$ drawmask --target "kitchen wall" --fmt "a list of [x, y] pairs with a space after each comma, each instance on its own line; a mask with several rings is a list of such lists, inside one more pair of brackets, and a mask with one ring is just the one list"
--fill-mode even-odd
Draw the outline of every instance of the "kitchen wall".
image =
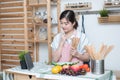
[[[119, 38], [120, 30], [120, 24], [99, 24], [97, 19], [99, 16], [99, 14], [91, 14], [89, 15], [84, 15], [84, 19], [86, 34], [90, 42], [95, 45], [96, 49], [97, 48], [99, 47], [101, 43], [104, 43], [108, 45], [114, 45], [114, 49], [109, 53], [105, 60], [105, 68], [107, 69], [116, 70], [120, 70], [120, 63], [119, 65], [120, 57], [120, 36]], [[75, 3], [82, 2], [92, 2], [92, 9], [89, 11], [99, 10], [103, 8], [103, 4], [104, 0], [66, 0], [61, 0], [61, 11], [65, 10], [64, 9], [64, 4], [67, 4], [68, 2], [69, 1], [69, 4], [70, 3], [74, 2], [73, 3], [77, 2]], [[39, 44], [41, 45], [40, 48], [40, 61], [44, 62], [48, 60], [47, 57], [48, 57], [47, 53], [48, 53], [47, 49], [47, 45], [45, 44]], [[80, 14], [79, 25], [79, 27], [80, 29], [82, 24], [81, 23], [82, 19], [81, 21], [81, 16]]]

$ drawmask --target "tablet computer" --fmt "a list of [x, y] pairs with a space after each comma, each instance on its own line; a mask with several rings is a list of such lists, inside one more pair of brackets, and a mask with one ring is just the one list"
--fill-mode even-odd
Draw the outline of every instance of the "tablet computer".
[[29, 70], [33, 68], [34, 67], [30, 53], [29, 52], [24, 55], [26, 64], [27, 66], [28, 71]]

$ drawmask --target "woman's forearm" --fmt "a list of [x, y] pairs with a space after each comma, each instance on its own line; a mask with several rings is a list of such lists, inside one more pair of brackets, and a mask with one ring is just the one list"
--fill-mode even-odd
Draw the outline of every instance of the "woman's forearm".
[[56, 51], [53, 52], [53, 61], [58, 62], [62, 55], [60, 54], [62, 54], [62, 50], [64, 43], [61, 42], [56, 50]]
[[77, 54], [72, 57], [75, 57], [84, 62], [89, 61], [90, 58], [88, 53], [81, 54], [77, 52]]

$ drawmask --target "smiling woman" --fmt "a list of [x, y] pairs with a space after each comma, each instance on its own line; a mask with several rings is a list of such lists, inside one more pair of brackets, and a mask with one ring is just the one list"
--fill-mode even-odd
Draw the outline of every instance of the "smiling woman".
[[[89, 56], [84, 49], [84, 46], [87, 45], [89, 44], [87, 43], [89, 43], [87, 38], [84, 33], [79, 33], [81, 32], [77, 30], [78, 24], [77, 20], [76, 19], [75, 13], [71, 10], [66, 10], [62, 12], [60, 16], [60, 19], [62, 31], [55, 36], [51, 45], [51, 46], [53, 50], [52, 57], [53, 55], [53, 61], [56, 62], [80, 62], [77, 64], [81, 65], [84, 63], [82, 62], [89, 61]], [[74, 45], [73, 43], [74, 41]]]

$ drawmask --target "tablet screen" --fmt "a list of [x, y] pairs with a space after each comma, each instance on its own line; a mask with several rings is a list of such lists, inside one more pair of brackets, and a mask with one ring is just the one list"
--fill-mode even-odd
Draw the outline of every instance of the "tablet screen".
[[30, 53], [29, 52], [24, 55], [26, 64], [27, 66], [28, 71], [29, 70], [33, 68], [34, 67]]

